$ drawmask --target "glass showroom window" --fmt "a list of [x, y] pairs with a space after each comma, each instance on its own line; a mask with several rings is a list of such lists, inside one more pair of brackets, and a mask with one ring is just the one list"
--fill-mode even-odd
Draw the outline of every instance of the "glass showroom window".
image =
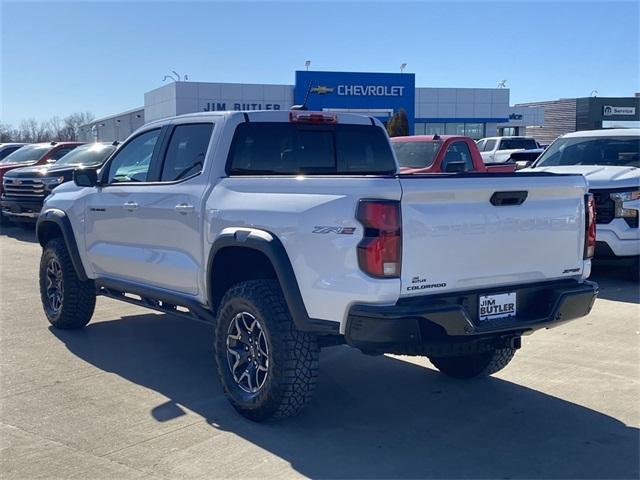
[[417, 135], [424, 135], [425, 133], [425, 123], [415, 123], [414, 126], [414, 134]]
[[428, 135], [444, 135], [445, 133], [445, 124], [443, 123], [426, 123], [425, 126], [425, 134]]
[[465, 124], [463, 123], [446, 123], [445, 132], [448, 135], [465, 135]]
[[484, 123], [465, 123], [465, 134], [475, 140], [479, 139], [484, 137]]

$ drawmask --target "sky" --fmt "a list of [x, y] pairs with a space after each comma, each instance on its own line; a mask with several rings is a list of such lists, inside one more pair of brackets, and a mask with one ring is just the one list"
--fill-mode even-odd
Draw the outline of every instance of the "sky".
[[120, 1], [36, 2], [0, 0], [0, 96], [0, 122], [16, 125], [26, 117], [41, 120], [85, 110], [99, 117], [143, 106], [143, 93], [162, 85], [164, 76], [174, 70], [194, 81], [294, 84], [294, 70], [303, 69], [305, 60], [311, 60], [311, 70], [397, 72], [401, 63], [408, 63], [405, 72], [416, 73], [416, 87], [493, 87], [506, 78], [512, 103], [586, 96], [596, 89], [599, 96], [629, 96], [640, 90], [639, 2], [590, 1], [430, 2], [269, 2], [124, 2]]

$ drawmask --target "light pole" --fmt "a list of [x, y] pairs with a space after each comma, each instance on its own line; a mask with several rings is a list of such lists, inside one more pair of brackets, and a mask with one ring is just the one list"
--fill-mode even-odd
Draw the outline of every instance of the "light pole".
[[400, 73], [403, 73], [405, 68], [406, 68], [407, 64], [408, 63], [402, 63], [400, 66]]
[[304, 64], [306, 69], [306, 71], [308, 71], [311, 64], [311, 61], [310, 60], [306, 60]]

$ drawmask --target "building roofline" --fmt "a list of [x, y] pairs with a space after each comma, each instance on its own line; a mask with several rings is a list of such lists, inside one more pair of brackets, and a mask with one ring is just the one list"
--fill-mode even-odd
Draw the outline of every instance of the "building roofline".
[[96, 123], [108, 120], [114, 118], [133, 113], [140, 111], [144, 112], [145, 106], [140, 106], [142, 107], [135, 108], [118, 113], [102, 117], [92, 120], [92, 121], [82, 125], [80, 126], [82, 127], [95, 124]]

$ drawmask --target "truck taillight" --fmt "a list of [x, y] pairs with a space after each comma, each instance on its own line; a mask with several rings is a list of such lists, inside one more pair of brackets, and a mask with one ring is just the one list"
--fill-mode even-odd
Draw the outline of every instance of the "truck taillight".
[[401, 258], [402, 244], [400, 203], [396, 201], [382, 200], [362, 200], [358, 205], [357, 218], [364, 227], [364, 237], [357, 247], [359, 267], [369, 275], [382, 278], [396, 278], [400, 276], [401, 270]]
[[596, 214], [594, 198], [592, 194], [587, 194], [585, 197], [586, 223], [584, 254], [584, 259], [589, 259], [594, 256], [596, 243]]
[[337, 115], [334, 113], [318, 112], [300, 111], [296, 110], [289, 113], [289, 118], [291, 123], [321, 124], [337, 124]]

